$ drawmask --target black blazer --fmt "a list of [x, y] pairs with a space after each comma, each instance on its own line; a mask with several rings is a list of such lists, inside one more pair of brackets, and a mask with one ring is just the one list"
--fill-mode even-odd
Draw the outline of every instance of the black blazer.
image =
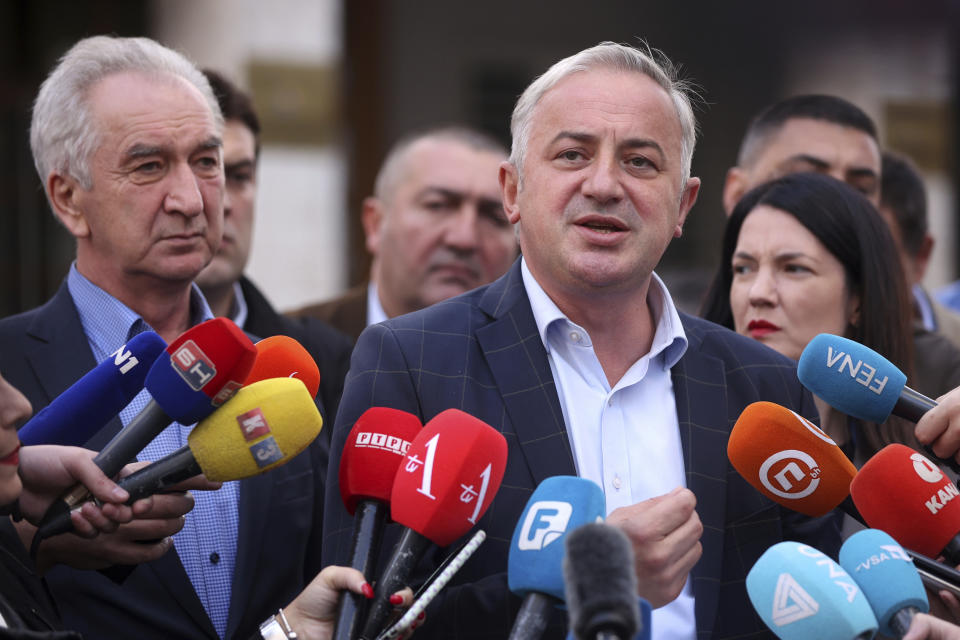
[[[520, 601], [508, 593], [505, 576], [509, 546], [516, 523], [533, 489], [548, 476], [575, 474], [575, 465], [549, 363], [524, 289], [518, 260], [508, 273], [490, 285], [422, 310], [368, 328], [357, 342], [333, 436], [324, 525], [324, 563], [345, 563], [353, 526], [340, 498], [336, 471], [347, 434], [360, 414], [371, 406], [388, 406], [415, 413], [425, 422], [447, 408], [456, 407], [497, 428], [508, 441], [508, 460], [501, 488], [478, 526], [487, 532], [487, 540], [454, 578], [458, 587], [444, 589], [427, 616], [426, 626], [416, 636], [472, 638], [507, 637]], [[797, 381], [794, 363], [752, 340], [701, 319], [681, 315], [690, 348], [672, 370], [672, 376], [688, 487], [696, 494], [703, 528], [703, 556], [692, 572], [698, 638], [773, 637], [753, 611], [744, 586], [745, 576], [757, 558], [771, 545], [787, 538], [802, 541], [835, 555], [841, 541], [833, 518], [816, 521], [786, 512], [752, 488], [729, 464], [725, 452], [729, 432], [745, 405], [761, 399], [780, 403], [809, 417], [817, 414], [810, 396]], [[563, 637], [565, 622], [560, 614], [547, 637]]]
[[[226, 638], [246, 638], [255, 633], [259, 624], [280, 607], [288, 604], [320, 569], [320, 536], [326, 455], [318, 440], [287, 464], [266, 474], [240, 481], [238, 546]], [[120, 585], [100, 573], [57, 566], [45, 576], [60, 608], [65, 628], [79, 630], [86, 639], [140, 638], [217, 639], [217, 635], [176, 554], [174, 549], [158, 560], [137, 566]], [[41, 307], [0, 321], [0, 372], [30, 400], [36, 413], [96, 364], [65, 282], [55, 296]], [[122, 426], [119, 418], [115, 418], [85, 445], [98, 451]]]

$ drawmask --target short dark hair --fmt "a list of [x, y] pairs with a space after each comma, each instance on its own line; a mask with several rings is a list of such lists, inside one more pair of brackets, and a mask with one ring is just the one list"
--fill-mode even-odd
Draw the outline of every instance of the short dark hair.
[[259, 120], [254, 108], [251, 96], [242, 90], [220, 73], [211, 69], [202, 69], [203, 73], [207, 78], [220, 107], [225, 121], [234, 120], [242, 122], [253, 134], [255, 143], [255, 155], [259, 157], [260, 145], [260, 134], [261, 128]]
[[904, 248], [911, 257], [916, 257], [921, 249], [928, 230], [927, 198], [923, 181], [913, 162], [906, 156], [886, 150], [882, 157], [881, 206], [891, 212], [898, 227]]
[[[723, 239], [721, 263], [701, 310], [704, 318], [733, 329], [734, 325], [729, 296], [733, 278], [732, 261], [744, 220], [758, 206], [765, 205], [788, 213], [810, 231], [843, 266], [848, 289], [860, 297], [859, 324], [848, 328], [848, 337], [880, 353], [910, 376], [912, 372], [912, 347], [911, 300], [900, 262], [889, 257], [897, 253], [889, 228], [873, 206], [864, 196], [848, 185], [831, 177], [815, 173], [796, 173], [765, 183], [748, 192], [737, 204], [727, 222]], [[912, 431], [891, 420], [880, 427], [863, 430], [863, 442], [875, 451], [892, 441], [913, 444]]]
[[878, 137], [876, 125], [864, 111], [850, 102], [836, 96], [820, 94], [808, 94], [790, 97], [770, 105], [755, 116], [749, 125], [743, 139], [738, 156], [738, 166], [748, 166], [752, 161], [757, 149], [762, 146], [769, 135], [779, 130], [790, 119], [808, 119], [819, 120], [859, 130], [867, 134], [877, 142]]

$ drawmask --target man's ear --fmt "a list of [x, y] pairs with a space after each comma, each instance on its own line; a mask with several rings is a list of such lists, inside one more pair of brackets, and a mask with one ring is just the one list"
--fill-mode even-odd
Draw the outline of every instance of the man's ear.
[[46, 186], [51, 206], [55, 215], [73, 236], [77, 238], [82, 238], [90, 235], [90, 228], [80, 203], [81, 196], [86, 192], [72, 176], [64, 176], [53, 171], [48, 177]]
[[926, 271], [928, 267], [929, 263], [935, 243], [934, 239], [930, 233], [926, 234], [916, 255], [913, 259], [914, 265], [914, 274], [918, 283], [922, 283]]
[[746, 172], [742, 169], [738, 167], [732, 167], [727, 172], [725, 180], [722, 199], [725, 215], [729, 217], [738, 202], [748, 190], [748, 182]]
[[385, 211], [383, 202], [379, 198], [371, 196], [364, 199], [362, 206], [362, 212], [361, 219], [365, 234], [365, 245], [368, 251], [373, 255], [377, 255], [381, 237], [381, 231], [384, 220]]
[[679, 205], [679, 214], [676, 227], [674, 233], [674, 237], [679, 238], [682, 236], [683, 227], [689, 213], [696, 201], [699, 193], [701, 182], [698, 177], [690, 177], [685, 184]]
[[505, 161], [500, 164], [498, 175], [502, 196], [503, 204], [503, 208], [508, 220], [512, 224], [516, 224], [520, 219], [520, 213], [517, 201], [519, 188], [519, 173], [514, 164], [509, 161]]

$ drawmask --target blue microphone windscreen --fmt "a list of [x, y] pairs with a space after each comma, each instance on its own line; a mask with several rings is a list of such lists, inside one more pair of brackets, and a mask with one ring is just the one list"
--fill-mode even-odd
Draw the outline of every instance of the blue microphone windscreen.
[[746, 584], [749, 597], [754, 608], [769, 628], [780, 638], [786, 640], [832, 637], [839, 638], [855, 638], [866, 632], [870, 638], [878, 626], [871, 607], [854, 579], [836, 563], [820, 551], [797, 542], [781, 542], [769, 548], [757, 561], [748, 574]]
[[906, 375], [879, 353], [854, 341], [836, 335], [819, 334], [804, 348], [798, 363], [798, 378], [805, 387], [832, 407], [851, 416], [867, 421], [881, 423], [887, 419], [895, 406], [906, 383]]
[[553, 476], [541, 482], [529, 499], [515, 529], [508, 556], [508, 582], [510, 590], [521, 597], [532, 591], [549, 595], [564, 601], [563, 561], [566, 535], [581, 525], [602, 520], [606, 512], [605, 499], [601, 488], [591, 480], [570, 476]]
[[890, 636], [898, 635], [889, 625], [892, 616], [905, 607], [912, 606], [923, 612], [929, 612], [929, 605], [924, 586], [911, 559], [890, 535], [878, 529], [866, 529], [853, 534], [842, 545], [839, 556], [840, 565], [855, 579], [869, 602], [880, 625], [880, 633]]
[[164, 340], [153, 331], [140, 333], [86, 374], [39, 412], [19, 430], [18, 435], [23, 445], [50, 444], [80, 446], [84, 444], [125, 407], [143, 388], [147, 373], [166, 347]]
[[168, 416], [185, 426], [196, 423], [210, 415], [216, 408], [213, 404], [210, 397], [201, 390], [193, 389], [175, 369], [168, 353], [164, 352], [151, 369], [146, 380], [146, 386], [152, 397]]

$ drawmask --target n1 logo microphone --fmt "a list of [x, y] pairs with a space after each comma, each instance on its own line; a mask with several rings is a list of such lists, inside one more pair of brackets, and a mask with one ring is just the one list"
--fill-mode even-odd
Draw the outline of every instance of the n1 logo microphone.
[[[260, 474], [286, 463], [305, 449], [318, 435], [322, 426], [322, 419], [310, 394], [301, 380], [277, 378], [258, 382], [244, 388], [218, 410], [197, 425], [189, 434], [186, 446], [118, 481], [118, 485], [130, 493], [128, 504], [166, 489], [202, 472], [209, 480], [221, 482], [236, 480]], [[71, 530], [69, 511], [51, 514], [48, 510], [35, 536], [38, 540]]]
[[581, 525], [602, 520], [606, 512], [605, 498], [602, 489], [595, 483], [587, 479], [570, 476], [554, 476], [544, 480], [531, 495], [514, 531], [508, 559], [508, 584], [511, 591], [524, 599], [510, 635], [510, 639], [538, 638], [543, 634], [552, 610], [565, 599], [563, 573], [564, 541], [567, 534]]
[[[373, 407], [366, 410], [359, 418], [348, 436], [342, 455], [339, 470], [339, 488], [347, 511], [354, 516], [354, 531], [351, 546], [349, 566], [369, 577], [379, 548], [394, 482], [400, 464], [405, 461], [412, 442], [422, 428], [419, 418], [411, 413], [387, 407]], [[361, 615], [366, 603], [360, 595], [344, 591], [340, 597], [334, 635], [335, 640], [351, 640], [355, 637]]]
[[17, 433], [22, 445], [51, 444], [82, 446], [129, 403], [143, 388], [147, 373], [166, 347], [166, 343], [155, 332], [149, 331], [137, 335], [81, 378], [28, 421]]
[[859, 511], [870, 526], [888, 532], [903, 546], [932, 557], [943, 555], [954, 565], [960, 563], [960, 500], [955, 499], [960, 493], [954, 483], [923, 455], [901, 444], [890, 444], [879, 451], [863, 466], [851, 485], [851, 495]]
[[507, 444], [502, 434], [478, 419], [456, 409], [447, 409], [429, 421], [413, 440], [395, 478], [391, 494], [391, 513], [393, 520], [405, 528], [383, 575], [377, 583], [375, 597], [361, 636], [370, 639], [378, 635], [391, 611], [388, 597], [404, 585], [431, 542], [442, 547], [448, 546], [474, 526], [492, 501], [502, 479], [506, 464]]
[[244, 382], [245, 386], [261, 380], [285, 377], [296, 378], [303, 382], [312, 396], [316, 397], [320, 385], [321, 375], [315, 360], [297, 340], [283, 335], [277, 335], [260, 340], [255, 344], [256, 356], [251, 369]]
[[798, 542], [781, 542], [769, 548], [757, 561], [748, 573], [746, 587], [753, 607], [773, 633], [783, 640], [807, 640], [811, 638], [871, 638], [878, 628], [877, 621], [865, 597], [855, 581], [842, 567], [818, 550]]
[[[928, 411], [938, 405], [935, 401], [906, 386], [906, 375], [884, 357], [871, 349], [852, 340], [831, 334], [818, 334], [804, 349], [798, 362], [798, 378], [805, 387], [832, 407], [848, 415], [881, 425], [892, 414], [915, 423]], [[924, 447], [925, 453], [960, 473], [960, 465], [952, 458], [938, 458], [929, 447]]]
[[929, 604], [922, 581], [909, 555], [885, 532], [875, 529], [867, 529], [855, 533], [844, 542], [839, 552], [839, 563], [857, 582], [871, 606], [878, 621], [880, 634], [899, 638], [906, 634], [914, 615], [918, 612], [929, 612]]
[[741, 476], [768, 498], [793, 510], [812, 516], [819, 516], [830, 512], [848, 496], [850, 483], [858, 471], [834, 442], [814, 424], [785, 407], [769, 402], [755, 402], [744, 409], [730, 434], [727, 453], [731, 463]]

